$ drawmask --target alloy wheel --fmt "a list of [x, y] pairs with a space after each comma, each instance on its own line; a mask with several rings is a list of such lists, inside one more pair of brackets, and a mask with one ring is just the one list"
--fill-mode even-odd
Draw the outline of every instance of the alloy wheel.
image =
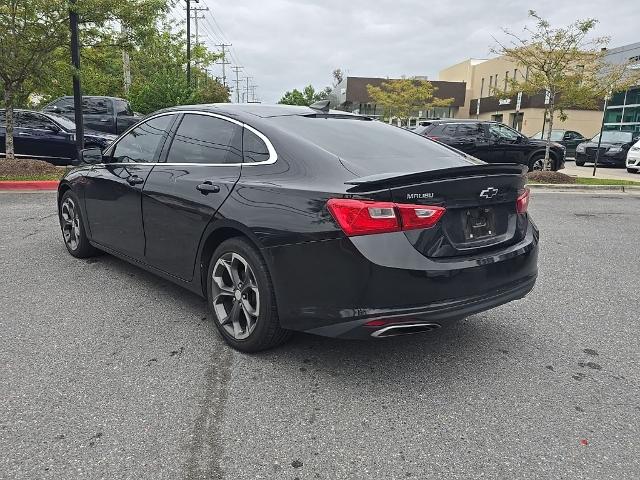
[[79, 217], [75, 203], [71, 198], [66, 198], [63, 203], [61, 208], [62, 224], [62, 228], [64, 240], [67, 245], [70, 249], [75, 251], [78, 248], [80, 236], [80, 222]]
[[543, 158], [539, 158], [534, 160], [533, 165], [533, 171], [540, 171], [544, 170], [544, 156]]
[[260, 310], [260, 296], [256, 277], [251, 267], [245, 258], [234, 252], [224, 253], [216, 262], [212, 272], [212, 299], [213, 309], [217, 320], [229, 335], [238, 340], [246, 339], [255, 330]]

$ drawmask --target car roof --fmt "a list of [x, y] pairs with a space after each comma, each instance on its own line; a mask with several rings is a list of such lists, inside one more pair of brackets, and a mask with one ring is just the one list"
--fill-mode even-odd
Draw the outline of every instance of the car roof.
[[[83, 95], [82, 98], [99, 98], [117, 100], [122, 100], [126, 101], [126, 100], [120, 97], [107, 96], [95, 95]], [[50, 103], [63, 99], [72, 99], [75, 97], [71, 95], [66, 95], [57, 98], [51, 101]]]
[[[162, 112], [174, 111], [193, 110], [223, 114], [234, 116], [252, 115], [263, 118], [286, 116], [300, 116], [326, 113], [306, 106], [283, 105], [277, 104], [255, 104], [247, 103], [243, 104], [227, 103], [214, 103], [209, 104], [185, 105], [163, 109]], [[359, 117], [363, 116], [342, 111], [334, 110], [330, 110], [325, 114]]]

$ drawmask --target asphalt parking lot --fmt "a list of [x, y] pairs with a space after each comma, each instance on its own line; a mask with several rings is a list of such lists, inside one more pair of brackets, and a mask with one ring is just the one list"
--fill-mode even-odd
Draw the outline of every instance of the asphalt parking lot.
[[78, 261], [66, 253], [57, 224], [54, 193], [0, 193], [0, 452], [0, 479], [236, 479], [564, 478], [635, 479], [640, 468], [639, 329], [638, 287], [640, 272], [637, 249], [640, 226], [640, 196], [534, 192], [530, 209], [542, 233], [539, 282], [528, 298], [470, 318], [452, 328], [432, 334], [370, 342], [349, 342], [302, 335], [277, 350], [250, 356], [232, 352], [219, 340], [202, 299], [110, 256]]

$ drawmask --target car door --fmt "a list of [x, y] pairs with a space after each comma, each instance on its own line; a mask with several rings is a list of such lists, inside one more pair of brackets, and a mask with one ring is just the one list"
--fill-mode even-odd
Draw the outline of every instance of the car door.
[[75, 157], [75, 149], [72, 135], [64, 130], [57, 124], [39, 112], [21, 111], [17, 113], [17, 125], [21, 126], [17, 134], [19, 152], [16, 148], [16, 152], [26, 155], [30, 155], [41, 158], [56, 164], [67, 164], [69, 158]]
[[526, 164], [529, 151], [532, 149], [528, 143], [528, 139], [516, 131], [503, 124], [497, 123], [491, 123], [489, 126], [490, 137], [496, 140], [493, 147], [495, 149], [499, 158], [499, 162], [510, 163], [515, 163]]
[[105, 151], [105, 163], [93, 166], [86, 176], [85, 203], [91, 239], [96, 242], [134, 259], [143, 260], [145, 243], [142, 214], [142, 204], [141, 200], [144, 183], [153, 168], [166, 139], [175, 115], [162, 115], [150, 119], [133, 129]]
[[85, 128], [112, 133], [116, 133], [115, 119], [112, 102], [110, 98], [100, 97], [83, 97], [83, 115]]
[[476, 157], [488, 163], [502, 163], [504, 158], [504, 145], [502, 145], [502, 141], [499, 129], [496, 128], [497, 123], [482, 123], [482, 137], [476, 144]]
[[453, 141], [450, 145], [470, 155], [477, 156], [478, 151], [484, 139], [481, 128], [479, 123], [473, 122], [471, 123], [459, 123], [455, 132]]
[[209, 113], [185, 113], [181, 119], [164, 159], [151, 173], [145, 185], [142, 204], [146, 242], [145, 261], [158, 269], [185, 280], [192, 280], [196, 256], [203, 232], [233, 189], [240, 176], [242, 160], [242, 124], [235, 120]]

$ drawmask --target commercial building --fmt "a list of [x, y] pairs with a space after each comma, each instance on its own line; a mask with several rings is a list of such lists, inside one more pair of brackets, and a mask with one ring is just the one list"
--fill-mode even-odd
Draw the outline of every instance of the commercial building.
[[[545, 123], [545, 105], [547, 101], [544, 92], [533, 96], [519, 94], [510, 98], [497, 98], [495, 92], [507, 88], [509, 81], [513, 79], [522, 80], [526, 78], [527, 72], [510, 60], [502, 57], [491, 59], [469, 59], [439, 71], [439, 79], [447, 81], [460, 81], [466, 83], [465, 105], [459, 110], [457, 118], [475, 118], [502, 122], [522, 132], [526, 135], [531, 135], [542, 130]], [[592, 136], [599, 130], [602, 117], [602, 109], [565, 109], [568, 119], [561, 123], [558, 113], [554, 121], [554, 127], [581, 132], [585, 136]]]
[[[608, 104], [605, 116], [605, 129], [610, 130], [616, 130], [640, 132], [640, 86], [636, 86], [624, 92], [618, 92], [613, 95]], [[640, 42], [612, 49], [607, 51], [607, 61], [612, 64], [628, 64], [628, 68], [636, 70], [640, 70]]]
[[[381, 107], [374, 103], [367, 91], [367, 85], [379, 86], [383, 83], [394, 79], [374, 77], [345, 77], [334, 89], [330, 96], [332, 107], [342, 110], [380, 118], [384, 113]], [[458, 116], [458, 111], [465, 103], [465, 84], [457, 81], [429, 81], [435, 88], [435, 97], [444, 99], [453, 98], [452, 103], [446, 107], [425, 107], [414, 112], [410, 122], [415, 124], [418, 118], [454, 118]], [[415, 77], [416, 80], [427, 80], [427, 77]]]

